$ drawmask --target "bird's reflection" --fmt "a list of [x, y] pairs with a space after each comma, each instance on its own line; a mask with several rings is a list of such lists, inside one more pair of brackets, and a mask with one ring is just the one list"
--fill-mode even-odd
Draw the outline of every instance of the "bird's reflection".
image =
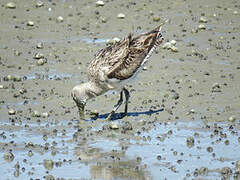
[[90, 169], [91, 179], [106, 180], [124, 179], [125, 180], [134, 180], [132, 179], [141, 180], [152, 179], [150, 174], [142, 164], [141, 161], [136, 158], [132, 159], [126, 156], [125, 151], [126, 151], [126, 147], [121, 150], [113, 150], [107, 151], [107, 152], [100, 148], [86, 147], [84, 151], [77, 148], [75, 148], [74, 156], [75, 155], [77, 159], [81, 160], [81, 162], [86, 163], [90, 166]]

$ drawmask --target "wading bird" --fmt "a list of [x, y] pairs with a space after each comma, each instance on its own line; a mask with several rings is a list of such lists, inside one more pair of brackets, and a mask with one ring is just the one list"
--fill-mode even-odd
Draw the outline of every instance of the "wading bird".
[[139, 35], [135, 37], [131, 34], [127, 35], [129, 36], [118, 42], [99, 51], [95, 56], [94, 60], [90, 64], [88, 68], [88, 82], [75, 86], [72, 90], [71, 94], [78, 108], [81, 119], [85, 119], [84, 114], [84, 108], [88, 100], [95, 97], [103, 94], [109, 90], [120, 90], [120, 98], [118, 102], [113, 109], [107, 118], [109, 121], [114, 114], [121, 105], [123, 101], [123, 93], [125, 96], [125, 109], [123, 115], [127, 115], [129, 96], [130, 98], [129, 92], [124, 86], [130, 79], [134, 78], [137, 74], [144, 66], [148, 61], [154, 49], [155, 49], [162, 43], [163, 39], [161, 32], [161, 25], [149, 32]]

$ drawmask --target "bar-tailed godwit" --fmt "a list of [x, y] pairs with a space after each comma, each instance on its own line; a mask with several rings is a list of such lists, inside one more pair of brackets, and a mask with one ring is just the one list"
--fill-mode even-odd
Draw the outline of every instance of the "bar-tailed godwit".
[[131, 79], [141, 70], [148, 61], [154, 49], [162, 43], [163, 39], [161, 32], [161, 25], [149, 32], [133, 37], [132, 34], [120, 41], [99, 51], [95, 56], [94, 60], [90, 64], [88, 68], [88, 82], [75, 86], [72, 90], [71, 94], [78, 108], [81, 119], [85, 119], [84, 116], [84, 108], [88, 100], [95, 97], [103, 94], [109, 90], [115, 89], [120, 91], [120, 98], [118, 102], [114, 107], [107, 119], [110, 119], [121, 105], [123, 101], [123, 92], [126, 100], [125, 103], [125, 110], [123, 115], [127, 115], [129, 96], [130, 98], [129, 92], [124, 86]]

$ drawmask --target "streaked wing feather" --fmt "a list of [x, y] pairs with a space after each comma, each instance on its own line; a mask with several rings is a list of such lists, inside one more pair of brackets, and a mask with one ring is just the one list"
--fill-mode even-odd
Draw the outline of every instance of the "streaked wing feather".
[[158, 27], [153, 30], [147, 33], [138, 36], [132, 39], [132, 33], [126, 38], [121, 41], [103, 49], [98, 52], [95, 56], [95, 60], [91, 62], [88, 69], [88, 73], [89, 79], [99, 81], [104, 81], [108, 79], [115, 79], [124, 80], [129, 78], [134, 75], [135, 72], [145, 63], [146, 63], [155, 47], [161, 43], [163, 40], [158, 38], [163, 36], [160, 34], [161, 27]]
[[129, 35], [129, 44], [127, 48], [125, 56], [122, 56], [122, 59], [111, 68], [107, 74], [107, 77], [110, 79], [115, 78], [120, 80], [124, 80], [129, 78], [134, 75], [135, 72], [148, 60], [151, 55], [152, 52], [159, 43], [161, 43], [158, 39], [160, 27], [155, 28], [157, 29], [151, 30], [153, 31], [138, 36], [134, 38], [133, 39], [131, 35]]
[[[134, 75], [134, 74], [141, 65], [143, 58], [139, 57], [142, 55], [142, 51], [144, 50], [138, 49], [131, 49], [131, 47], [128, 51], [128, 52], [124, 58], [119, 61], [119, 62], [115, 64], [115, 66], [111, 68], [107, 75], [108, 78], [110, 79], [115, 78], [120, 80], [124, 80], [129, 78]], [[136, 58], [137, 54], [139, 56]], [[134, 53], [132, 52], [134, 51], [136, 52]], [[140, 52], [137, 52], [135, 51], [139, 51]]]

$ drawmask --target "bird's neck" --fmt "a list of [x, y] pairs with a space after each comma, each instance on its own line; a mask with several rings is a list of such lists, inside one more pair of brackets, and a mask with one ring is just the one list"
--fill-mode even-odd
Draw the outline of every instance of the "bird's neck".
[[102, 87], [94, 82], [89, 81], [89, 82], [84, 83], [85, 90], [86, 94], [90, 95], [89, 96], [89, 99], [93, 97], [95, 97], [101, 95], [107, 91]]

